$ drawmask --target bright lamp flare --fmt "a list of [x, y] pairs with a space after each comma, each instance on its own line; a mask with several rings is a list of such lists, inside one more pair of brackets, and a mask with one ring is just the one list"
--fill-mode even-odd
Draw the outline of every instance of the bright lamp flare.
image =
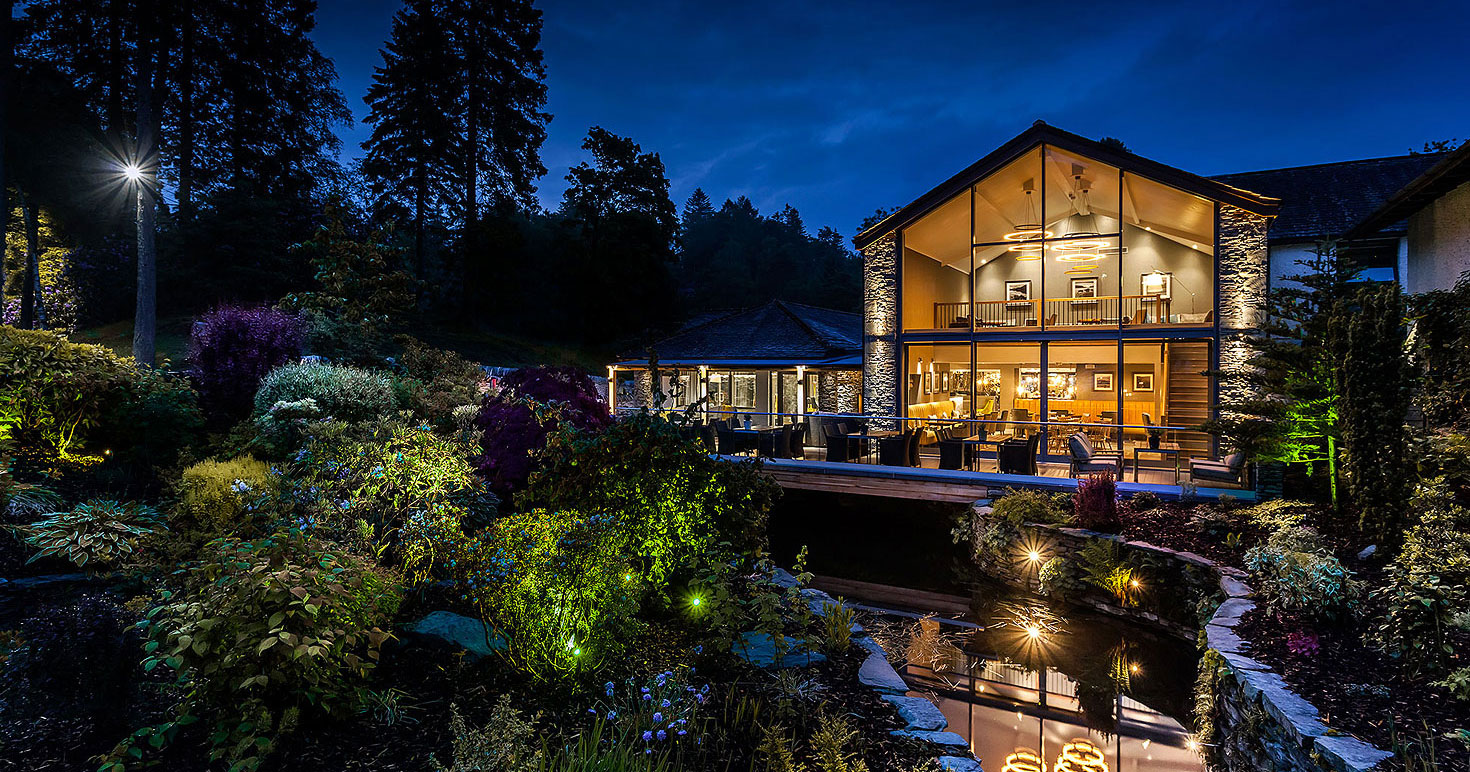
[[1105, 256], [1092, 252], [1085, 253], [1069, 253], [1057, 255], [1055, 259], [1059, 262], [1070, 263], [1082, 263], [1095, 262], [1103, 260]]
[[1027, 748], [1021, 748], [1006, 756], [1001, 772], [1047, 772], [1047, 766], [1042, 758], [1034, 750]]
[[137, 165], [129, 162], [122, 167], [121, 172], [128, 181], [136, 183], [142, 180], [144, 176], [143, 170]]
[[1038, 225], [1027, 225], [1017, 226], [1017, 230], [1006, 234], [1002, 237], [1009, 241], [1029, 241], [1039, 239], [1051, 238], [1053, 235], [1052, 231], [1046, 230]]
[[1054, 767], [1055, 772], [1110, 772], [1103, 753], [1096, 745], [1085, 739], [1076, 739], [1064, 745]]
[[1087, 239], [1082, 239], [1078, 240], [1063, 241], [1052, 244], [1052, 248], [1059, 251], [1079, 251], [1083, 252], [1100, 250], [1108, 247], [1108, 242], [1103, 240]]

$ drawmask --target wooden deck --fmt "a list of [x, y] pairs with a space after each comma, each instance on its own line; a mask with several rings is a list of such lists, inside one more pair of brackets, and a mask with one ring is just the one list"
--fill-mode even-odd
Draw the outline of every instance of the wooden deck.
[[[1043, 476], [1038, 476], [891, 466], [846, 462], [830, 462], [818, 460], [764, 459], [764, 470], [784, 488], [958, 503], [968, 503], [997, 494], [1008, 487], [1038, 489], [1056, 492], [1067, 492], [1076, 490], [1078, 480], [1065, 476], [1066, 465], [1043, 465]], [[1168, 500], [1178, 500], [1182, 493], [1180, 486], [1168, 483], [1118, 481], [1118, 489], [1125, 497], [1146, 490]], [[1214, 499], [1226, 494], [1247, 502], [1256, 500], [1254, 491], [1237, 489], [1199, 487], [1196, 495], [1203, 499]], [[1061, 466], [1062, 476], [1046, 475], [1049, 466]], [[743, 460], [743, 456], [730, 456], [730, 460]]]

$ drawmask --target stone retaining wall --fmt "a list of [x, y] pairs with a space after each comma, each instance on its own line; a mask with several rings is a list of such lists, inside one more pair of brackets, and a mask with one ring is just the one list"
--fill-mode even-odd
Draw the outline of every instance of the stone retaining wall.
[[[1190, 553], [1171, 550], [1109, 534], [1029, 523], [1020, 529], [1027, 544], [1048, 545], [1053, 554], [1074, 554], [1092, 540], [1105, 539], [1145, 555], [1149, 565], [1172, 564], [1179, 577], [1191, 582], [1208, 575], [1211, 592], [1200, 592], [1201, 604], [1223, 597], [1202, 629], [1207, 647], [1200, 664], [1201, 674], [1196, 690], [1200, 741], [1211, 768], [1229, 772], [1366, 772], [1393, 754], [1333, 730], [1323, 723], [1317, 709], [1290, 689], [1281, 677], [1264, 664], [1243, 654], [1244, 643], [1235, 631], [1245, 613], [1254, 608], [1245, 572]], [[1200, 634], [1184, 622], [1143, 608], [1119, 606], [1109, 595], [1100, 591], [1068, 599], [1090, 608], [1196, 639]], [[1037, 592], [1036, 570], [1031, 560], [1004, 562], [994, 569], [996, 577], [1014, 586]], [[973, 505], [977, 518], [991, 515], [990, 500], [980, 500]]]

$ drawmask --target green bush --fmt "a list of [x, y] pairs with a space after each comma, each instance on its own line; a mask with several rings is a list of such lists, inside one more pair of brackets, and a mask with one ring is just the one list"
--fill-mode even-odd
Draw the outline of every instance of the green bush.
[[451, 764], [447, 767], [431, 756], [430, 761], [435, 772], [536, 772], [542, 768], [542, 750], [536, 742], [535, 717], [528, 721], [510, 704], [510, 695], [502, 694], [496, 702], [488, 722], [482, 727], [472, 727], [460, 714], [456, 705], [451, 704], [449, 728], [453, 746]]
[[739, 555], [753, 555], [764, 549], [768, 513], [780, 489], [752, 464], [715, 460], [692, 438], [684, 436], [675, 425], [658, 416], [642, 414], [625, 418], [602, 430], [563, 429], [553, 433], [541, 455], [542, 470], [533, 474], [528, 487], [517, 500], [522, 507], [572, 510], [612, 517], [627, 555], [637, 556], [639, 577], [655, 592], [662, 592], [671, 582], [690, 577], [697, 563], [721, 543], [730, 544]]
[[1356, 603], [1359, 587], [1351, 572], [1329, 553], [1315, 532], [1301, 527], [1278, 529], [1265, 543], [1248, 551], [1245, 557], [1246, 568], [1252, 573], [1252, 584], [1266, 609], [1276, 615], [1298, 615], [1317, 618], [1336, 619], [1351, 611]]
[[1388, 567], [1385, 585], [1375, 592], [1386, 608], [1385, 615], [1376, 626], [1374, 637], [1380, 648], [1416, 669], [1440, 671], [1451, 661], [1455, 652], [1448, 636], [1459, 615], [1470, 610], [1470, 536], [1470, 510], [1455, 501], [1447, 484], [1441, 477], [1421, 484], [1411, 502], [1410, 514], [1419, 522], [1406, 532], [1401, 550]]
[[994, 516], [1018, 526], [1025, 523], [1062, 524], [1068, 522], [1069, 516], [1056, 502], [1052, 497], [1038, 491], [1028, 489], [1018, 490], [1008, 488], [1003, 496], [996, 500], [992, 505]]
[[171, 464], [180, 449], [192, 443], [203, 423], [194, 394], [184, 379], [150, 370], [140, 370], [102, 346], [72, 343], [57, 333], [0, 327], [0, 439], [13, 439], [19, 454], [46, 464], [100, 461], [106, 455], [131, 468]]
[[488, 623], [507, 637], [509, 656], [516, 665], [537, 679], [547, 680], [588, 671], [621, 655], [637, 630], [637, 580], [622, 554], [617, 526], [610, 516], [536, 510], [526, 514], [503, 517], [465, 544], [456, 561], [467, 596]]
[[1257, 528], [1269, 533], [1283, 529], [1307, 526], [1315, 511], [1315, 507], [1307, 502], [1278, 499], [1254, 505], [1241, 511], [1244, 520]]
[[206, 460], [190, 466], [182, 472], [177, 485], [178, 505], [173, 519], [174, 531], [214, 537], [228, 532], [237, 525], [255, 500], [274, 491], [276, 482], [267, 464], [248, 455], [224, 461]]
[[1066, 601], [1074, 597], [1084, 586], [1079, 568], [1073, 562], [1062, 556], [1055, 556], [1043, 564], [1038, 573], [1038, 588], [1041, 594], [1059, 601]]
[[146, 741], [158, 748], [189, 716], [214, 719], [212, 759], [229, 761], [232, 769], [255, 769], [272, 748], [275, 737], [318, 715], [350, 717], [364, 700], [366, 681], [389, 634], [383, 631], [402, 594], [394, 582], [381, 582], [369, 589], [364, 577], [381, 575], [365, 560], [325, 550], [294, 532], [253, 541], [221, 539], [207, 545], [204, 558], [184, 571], [180, 588], [162, 593], [162, 603], [148, 612], [143, 626], [148, 637], [145, 671], [165, 667], [175, 672], [184, 696], [174, 722], [141, 730], [114, 750], [112, 759], [119, 762]]
[[0, 431], [7, 437], [14, 437], [19, 446], [35, 449], [48, 456], [64, 457], [85, 450], [88, 434], [100, 421], [117, 396], [132, 367], [105, 347], [72, 343], [59, 334], [0, 326], [0, 417]]
[[349, 366], [315, 363], [299, 363], [276, 368], [264, 378], [255, 398], [255, 411], [258, 416], [267, 415], [277, 403], [297, 403], [310, 398], [322, 415], [347, 422], [366, 421], [390, 416], [395, 407], [392, 384], [388, 377], [380, 373]]
[[416, 416], [430, 421], [439, 429], [453, 429], [453, 412], [458, 406], [479, 405], [482, 399], [478, 386], [484, 375], [478, 366], [454, 352], [435, 348], [410, 336], [400, 335], [394, 338], [402, 350], [398, 360], [403, 372], [394, 382], [400, 398], [400, 406], [413, 411]]
[[375, 425], [363, 436], [336, 421], [320, 426], [287, 466], [285, 499], [295, 513], [297, 524], [323, 536], [365, 547], [377, 545], [375, 557], [406, 570], [415, 581], [425, 579], [434, 566], [442, 564], [460, 533], [488, 522], [495, 515], [497, 502], [469, 462], [466, 447], [425, 429], [386, 423]]
[[41, 521], [21, 529], [28, 544], [40, 550], [30, 561], [46, 557], [61, 557], [80, 567], [115, 567], [137, 554], [141, 540], [163, 529], [161, 520], [153, 509], [144, 505], [106, 500], [92, 500], [79, 505], [71, 511], [53, 513]]

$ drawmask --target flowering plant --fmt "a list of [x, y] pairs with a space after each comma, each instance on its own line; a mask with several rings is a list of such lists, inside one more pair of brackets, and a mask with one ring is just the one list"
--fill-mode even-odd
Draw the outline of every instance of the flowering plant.
[[1309, 657], [1315, 656], [1320, 650], [1319, 638], [1315, 633], [1304, 631], [1302, 632], [1292, 632], [1288, 633], [1286, 642], [1288, 650], [1295, 655]]
[[621, 736], [639, 739], [643, 745], [645, 754], [664, 753], [682, 744], [698, 745], [703, 741], [699, 713], [710, 697], [710, 684], [695, 686], [693, 682], [694, 667], [680, 666], [674, 670], [667, 670], [647, 678], [628, 678], [620, 684], [610, 681], [604, 684], [602, 698], [588, 712], [618, 729]]

